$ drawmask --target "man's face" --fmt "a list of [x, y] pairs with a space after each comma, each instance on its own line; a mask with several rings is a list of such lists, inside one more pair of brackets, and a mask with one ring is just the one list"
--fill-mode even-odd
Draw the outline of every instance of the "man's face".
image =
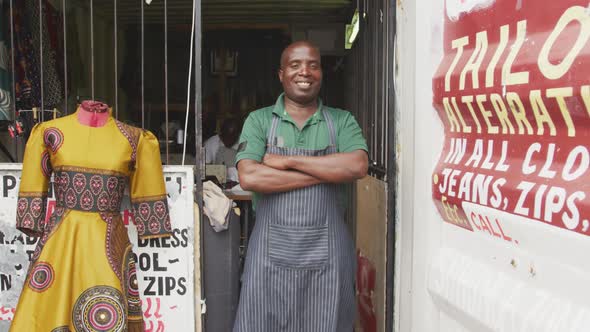
[[283, 86], [286, 97], [300, 104], [304, 105], [315, 101], [320, 91], [322, 80], [321, 59], [318, 50], [306, 44], [302, 44], [291, 47], [285, 51], [279, 74], [279, 78]]

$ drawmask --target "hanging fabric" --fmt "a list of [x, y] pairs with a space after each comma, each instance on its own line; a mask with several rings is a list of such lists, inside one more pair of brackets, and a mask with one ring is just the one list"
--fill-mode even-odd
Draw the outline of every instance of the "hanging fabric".
[[[0, 24], [0, 120], [6, 120], [10, 119], [11, 99], [10, 70], [9, 54], [7, 48], [8, 40], [7, 42], [5, 24]], [[3, 22], [6, 13], [5, 9], [6, 3], [4, 0], [0, 0], [0, 22]]]
[[[52, 45], [48, 22], [51, 21], [52, 26], [57, 26], [60, 19], [58, 15], [54, 17], [55, 9], [46, 1], [40, 1], [43, 5], [42, 17], [39, 16], [39, 1], [35, 0], [26, 0], [26, 10], [29, 15], [29, 23], [31, 28], [34, 54], [37, 59], [41, 59], [41, 53], [43, 60], [43, 82], [42, 86], [43, 90], [43, 103], [45, 106], [54, 107], [61, 104], [63, 97], [63, 84], [60, 80], [57, 70], [56, 51], [52, 46], [58, 46], [57, 40]], [[35, 100], [36, 106], [40, 106], [42, 103], [40, 96]], [[56, 31], [53, 36], [58, 35]]]
[[[43, 1], [43, 16], [41, 21], [39, 14], [39, 2], [35, 0], [14, 1], [14, 13], [13, 17], [14, 23], [15, 77], [16, 99], [17, 109], [28, 109], [41, 106], [41, 89], [43, 85], [43, 103], [45, 107], [51, 107], [60, 106], [63, 98], [63, 86], [58, 69], [58, 58], [61, 54], [59, 49], [61, 44], [58, 32], [49, 33], [49, 25], [54, 29], [61, 26], [61, 19], [54, 8], [47, 1]], [[43, 84], [41, 84], [41, 75], [40, 71], [41, 61], [41, 53], [43, 57]]]

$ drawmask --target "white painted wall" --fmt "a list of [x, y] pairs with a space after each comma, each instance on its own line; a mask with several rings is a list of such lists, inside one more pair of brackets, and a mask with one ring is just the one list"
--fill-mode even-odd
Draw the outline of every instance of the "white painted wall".
[[399, 172], [398, 177], [397, 198], [395, 294], [395, 330], [400, 332], [493, 331], [559, 331], [590, 331], [590, 260], [586, 257], [590, 251], [590, 241], [587, 237], [523, 218], [506, 215], [502, 216], [510, 230], [523, 235], [520, 247], [486, 238], [443, 222], [434, 205], [432, 197], [432, 173], [442, 149], [444, 135], [442, 125], [432, 105], [432, 79], [443, 54], [443, 23], [445, 12], [444, 1], [432, 0], [399, 1], [397, 5], [396, 75], [397, 122], [396, 127]]
[[437, 331], [442, 320], [427, 290], [428, 262], [440, 246], [442, 221], [431, 199], [431, 185], [430, 178], [442, 147], [443, 128], [432, 106], [432, 77], [442, 57], [442, 30], [444, 7], [444, 1], [415, 0], [417, 1], [398, 1], [397, 14], [397, 79], [398, 121], [397, 125], [399, 169], [397, 239], [396, 252], [397, 256], [396, 273], [396, 331]]

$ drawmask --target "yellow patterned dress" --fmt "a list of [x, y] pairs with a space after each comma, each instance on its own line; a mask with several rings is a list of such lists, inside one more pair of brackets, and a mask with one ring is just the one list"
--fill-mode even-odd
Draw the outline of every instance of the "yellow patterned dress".
[[[20, 332], [109, 331], [144, 331], [134, 260], [128, 236], [120, 214], [120, 207], [125, 188], [128, 184], [139, 238], [170, 236], [171, 230], [158, 142], [151, 132], [126, 125], [110, 117], [103, 127], [91, 127], [79, 123], [76, 114], [35, 125], [26, 147], [17, 210], [17, 228], [29, 235], [40, 236], [19, 301], [10, 331]], [[47, 222], [44, 222], [47, 196], [52, 172], [54, 177], [56, 207]]]

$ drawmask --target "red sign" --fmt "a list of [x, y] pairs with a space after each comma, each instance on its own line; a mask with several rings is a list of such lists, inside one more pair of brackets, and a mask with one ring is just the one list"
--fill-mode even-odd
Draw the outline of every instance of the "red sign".
[[519, 216], [574, 232], [590, 235], [590, 191], [590, 154], [588, 150], [590, 130], [590, 11], [587, 1], [562, 0], [557, 1], [487, 0], [447, 0], [444, 33], [444, 55], [433, 80], [434, 104], [445, 130], [444, 147], [433, 175], [433, 197], [443, 220], [472, 231], [481, 230], [507, 241], [513, 241], [510, 235], [505, 233], [500, 220], [482, 213], [466, 212], [465, 206], [479, 206]]

